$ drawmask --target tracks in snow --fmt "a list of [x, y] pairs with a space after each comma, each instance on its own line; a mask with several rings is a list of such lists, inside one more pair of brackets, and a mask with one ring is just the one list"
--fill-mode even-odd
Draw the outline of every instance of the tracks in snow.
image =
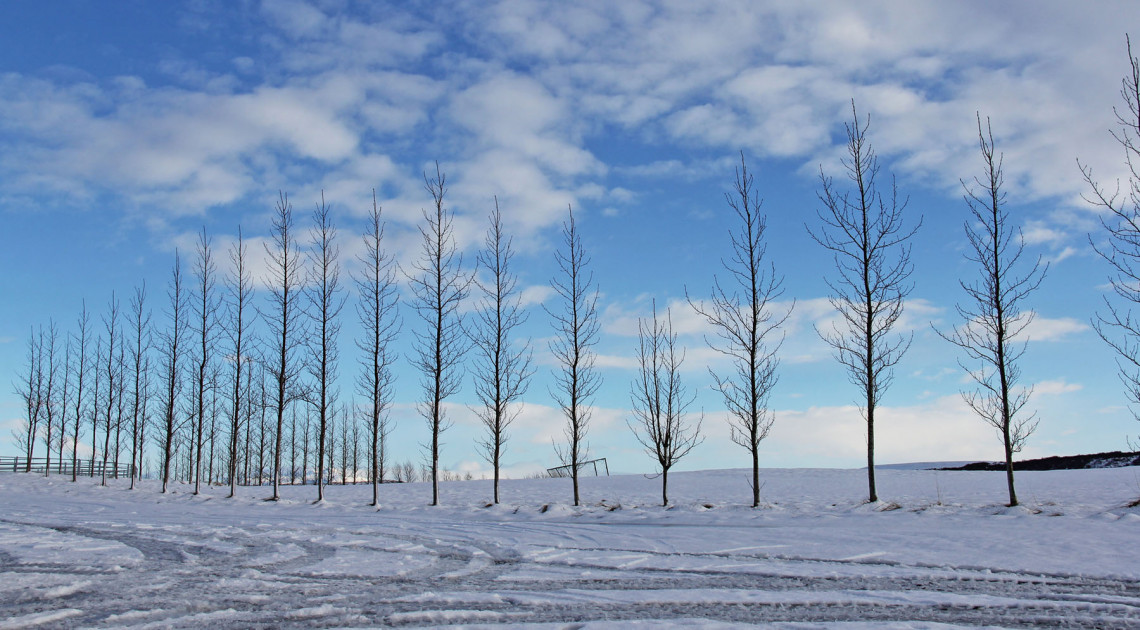
[[[1136, 581], [901, 564], [872, 558], [833, 560], [778, 556], [747, 550], [694, 550], [686, 538], [700, 531], [605, 527], [577, 522], [469, 523], [377, 516], [354, 528], [282, 522], [270, 527], [253, 525], [76, 524], [43, 522], [1, 522], [31, 540], [49, 533], [77, 542], [101, 541], [129, 551], [120, 563], [60, 553], [46, 561], [14, 549], [0, 550], [0, 582], [8, 582], [0, 608], [0, 627], [275, 627], [419, 626], [426, 625], [654, 620], [660, 622], [706, 619], [733, 624], [794, 622], [911, 621], [1018, 627], [1135, 627], [1140, 625], [1140, 584]], [[743, 526], [734, 539], [760, 538], [755, 531]]]

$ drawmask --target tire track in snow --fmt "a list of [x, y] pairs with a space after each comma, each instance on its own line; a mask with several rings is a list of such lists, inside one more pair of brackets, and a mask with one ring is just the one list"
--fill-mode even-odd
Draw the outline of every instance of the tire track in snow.
[[[475, 528], [449, 523], [430, 523], [414, 531], [390, 518], [348, 533], [332, 527], [291, 525], [271, 530], [231, 527], [224, 529], [72, 526], [23, 524], [131, 546], [145, 556], [143, 564], [107, 574], [78, 590], [61, 589], [52, 602], [33, 594], [0, 606], [4, 617], [43, 620], [41, 627], [95, 626], [138, 627], [298, 627], [524, 623], [641, 620], [676, 621], [702, 619], [731, 623], [917, 622], [1018, 627], [1056, 627], [1090, 625], [1109, 628], [1140, 627], [1140, 585], [1135, 581], [926, 566], [875, 559], [825, 560], [732, 552], [681, 552], [660, 541], [650, 551], [623, 544], [620, 536], [610, 542], [590, 524], [549, 523]], [[419, 564], [399, 576], [381, 577], [314, 570], [337, 554], [395, 553], [411, 555]], [[12, 555], [6, 570], [85, 576], [80, 566], [26, 566]], [[39, 615], [62, 609], [73, 611], [66, 620]], [[282, 546], [296, 548], [295, 556], [279, 558]], [[689, 566], [695, 561], [716, 566]], [[546, 549], [568, 556], [541, 553]]]

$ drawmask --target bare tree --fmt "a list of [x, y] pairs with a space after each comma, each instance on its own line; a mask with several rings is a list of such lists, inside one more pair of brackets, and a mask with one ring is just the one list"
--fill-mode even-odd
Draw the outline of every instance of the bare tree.
[[688, 418], [688, 411], [696, 396], [683, 385], [680, 372], [685, 353], [683, 349], [678, 347], [677, 336], [672, 327], [671, 312], [667, 310], [664, 321], [658, 317], [654, 300], [652, 322], [648, 323], [638, 318], [639, 340], [638, 352], [639, 372], [631, 390], [633, 422], [626, 421], [639, 441], [661, 469], [663, 507], [668, 505], [667, 485], [669, 469], [704, 440], [700, 435], [701, 418], [693, 425]]
[[341, 485], [347, 485], [347, 481], [350, 457], [349, 452], [351, 445], [352, 424], [354, 426], [353, 416], [347, 412], [343, 404], [339, 407], [340, 427], [340, 437], [339, 441], [341, 458], [340, 457], [341, 469]]
[[760, 444], [769, 434], [774, 418], [768, 406], [769, 397], [778, 380], [776, 373], [779, 362], [776, 354], [783, 340], [778, 331], [789, 316], [794, 305], [777, 310], [774, 303], [783, 295], [782, 278], [776, 275], [774, 264], [766, 261], [766, 218], [761, 210], [762, 202], [754, 188], [754, 179], [741, 155], [741, 164], [735, 174], [734, 190], [724, 195], [739, 223], [730, 232], [732, 258], [720, 262], [729, 276], [726, 282], [715, 276], [709, 300], [697, 301], [686, 292], [687, 301], [715, 330], [715, 339], [705, 338], [708, 345], [731, 360], [732, 370], [724, 374], [709, 371], [729, 413], [730, 434], [733, 442], [747, 449], [751, 457], [752, 469], [750, 481], [753, 508], [760, 505], [759, 456]]
[[79, 463], [78, 456], [79, 438], [86, 400], [84, 396], [84, 379], [88, 371], [87, 354], [89, 330], [89, 317], [84, 301], [77, 321], [78, 327], [78, 332], [75, 340], [79, 357], [75, 369], [76, 389], [74, 403], [74, 424], [72, 434], [73, 439], [72, 458], [72, 482], [77, 481]]
[[104, 318], [104, 325], [107, 336], [108, 343], [104, 375], [106, 396], [105, 401], [103, 460], [101, 485], [106, 485], [107, 469], [111, 454], [110, 450], [112, 427], [113, 423], [112, 418], [121, 390], [121, 373], [116, 364], [116, 349], [122, 354], [122, 333], [118, 327], [119, 311], [119, 301], [113, 291], [108, 307], [108, 313]]
[[290, 464], [289, 469], [290, 485], [296, 485], [297, 461], [296, 457], [297, 453], [297, 430], [298, 428], [296, 407], [294, 406], [291, 411], [290, 418], [290, 427], [289, 431], [290, 439]]
[[50, 472], [52, 443], [53, 435], [59, 415], [60, 408], [56, 386], [57, 382], [58, 358], [58, 351], [57, 346], [59, 338], [58, 327], [54, 321], [49, 319], [46, 341], [46, 347], [40, 347], [45, 357], [40, 361], [46, 360], [46, 366], [45, 370], [46, 380], [43, 386], [43, 401], [42, 405], [44, 420], [43, 440], [45, 448], [45, 476]]
[[57, 474], [63, 474], [64, 466], [64, 451], [66, 442], [72, 399], [74, 392], [72, 388], [73, 356], [73, 343], [71, 335], [65, 332], [63, 336], [64, 350], [64, 359], [60, 369], [60, 391], [58, 399], [59, 414], [57, 423], [58, 431], [55, 436], [54, 443], [49, 445], [49, 449], [53, 447], [57, 449], [56, 463], [57, 467]]
[[101, 383], [102, 337], [97, 335], [94, 348], [92, 369], [94, 376], [92, 399], [89, 409], [90, 413], [89, 420], [92, 434], [91, 447], [91, 454], [89, 470], [89, 478], [94, 476], [97, 447], [97, 434], [99, 422], [101, 398]]
[[[318, 465], [318, 477], [324, 476], [324, 480], [318, 480], [318, 484], [323, 483], [331, 484], [335, 479], [335, 456], [337, 445], [337, 437], [336, 430], [338, 427], [338, 417], [336, 407], [332, 406], [328, 415], [326, 429], [328, 433], [327, 438], [323, 441], [327, 452], [323, 454], [327, 466], [322, 468]], [[322, 454], [318, 453], [318, 462], [322, 461], [321, 459]], [[319, 435], [317, 441], [319, 448], [320, 442]], [[314, 428], [319, 430], [319, 426]]]
[[200, 492], [203, 460], [203, 446], [205, 437], [207, 380], [207, 373], [211, 364], [211, 349], [216, 340], [217, 311], [219, 306], [215, 293], [216, 271], [211, 245], [204, 226], [200, 232], [196, 247], [196, 259], [194, 268], [195, 284], [194, 306], [195, 324], [193, 329], [199, 344], [196, 360], [195, 393], [195, 416], [194, 439], [195, 456], [193, 474], [195, 495]]
[[[354, 412], [350, 415], [346, 412], [346, 418], [351, 418], [352, 425], [351, 428], [351, 451], [352, 473], [352, 482], [354, 485], [358, 482], [361, 432], [359, 419]], [[357, 408], [355, 404], [352, 405], [353, 411]]]
[[229, 253], [232, 265], [232, 272], [228, 279], [229, 296], [228, 303], [229, 324], [226, 330], [233, 350], [232, 361], [233, 368], [231, 398], [232, 404], [229, 431], [228, 466], [230, 489], [228, 499], [235, 495], [238, 474], [239, 438], [241, 432], [242, 406], [242, 381], [243, 367], [249, 359], [245, 356], [249, 349], [243, 343], [247, 341], [247, 330], [250, 323], [247, 314], [252, 292], [252, 281], [246, 262], [247, 250], [239, 224], [237, 238]]
[[141, 467], [135, 468], [140, 458], [140, 452], [144, 446], [141, 433], [146, 420], [142, 415], [145, 407], [143, 382], [147, 379], [144, 368], [151, 343], [150, 330], [151, 313], [145, 308], [146, 288], [145, 282], [136, 289], [130, 304], [130, 314], [133, 331], [134, 342], [132, 350], [133, 378], [133, 390], [131, 438], [131, 477], [130, 488], [134, 490], [136, 477], [141, 473]]
[[[1123, 150], [1127, 173], [1123, 191], [1120, 181], [1111, 192], [1095, 180], [1091, 166], [1077, 163], [1091, 192], [1085, 199], [1101, 211], [1101, 222], [1107, 237], [1106, 244], [1090, 239], [1095, 250], [1110, 266], [1109, 280], [1114, 298], [1104, 297], [1104, 310], [1095, 316], [1093, 325], [1098, 334], [1116, 353], [1119, 375], [1131, 403], [1140, 404], [1140, 317], [1133, 313], [1133, 307], [1140, 304], [1140, 60], [1132, 54], [1130, 38], [1125, 37], [1131, 71], [1122, 79], [1120, 93], [1124, 103], [1122, 108], [1113, 107], [1118, 129], [1111, 132]], [[1133, 408], [1133, 416], [1140, 421], [1140, 412]]]
[[572, 210], [570, 207], [562, 230], [564, 250], [556, 251], [555, 258], [560, 272], [552, 280], [552, 285], [562, 302], [562, 310], [554, 311], [544, 308], [553, 320], [556, 336], [549, 346], [559, 365], [552, 394], [566, 419], [564, 433], [567, 443], [564, 449], [555, 444], [557, 453], [563, 464], [571, 467], [572, 475], [574, 506], [580, 505], [579, 480], [579, 465], [588, 459], [588, 445], [585, 441], [592, 412], [589, 403], [602, 382], [595, 368], [596, 353], [592, 350], [598, 339], [599, 325], [597, 312], [598, 290], [587, 267], [590, 261], [584, 250]]
[[43, 367], [43, 332], [42, 325], [38, 332], [30, 331], [28, 337], [26, 358], [27, 370], [20, 382], [16, 384], [15, 392], [20, 398], [24, 405], [26, 417], [25, 423], [13, 431], [13, 436], [26, 455], [25, 472], [31, 472], [31, 461], [39, 431], [39, 423], [43, 413], [44, 396], [43, 387], [44, 376]]
[[126, 354], [126, 341], [124, 333], [120, 331], [119, 351], [116, 363], [117, 381], [115, 409], [113, 463], [112, 471], [115, 479], [119, 479], [119, 462], [122, 451], [122, 430], [124, 422], [124, 409], [127, 398], [127, 376], [128, 370]]
[[258, 356], [257, 343], [251, 344], [251, 361], [246, 362], [244, 392], [243, 415], [245, 430], [243, 456], [243, 480], [246, 485], [251, 484], [252, 476], [252, 464], [255, 458], [253, 451], [253, 439], [255, 435], [253, 431], [256, 406], [259, 400], [255, 393], [253, 382], [255, 367], [258, 367], [259, 374], [263, 374], [264, 370], [260, 363], [252, 358]]
[[878, 189], [879, 161], [866, 136], [869, 117], [861, 123], [852, 100], [852, 123], [845, 124], [848, 157], [842, 161], [852, 185], [850, 192], [839, 192], [832, 179], [820, 170], [821, 192], [817, 194], [824, 207], [817, 213], [823, 225], [819, 230], [807, 229], [812, 238], [834, 255], [836, 277], [826, 280], [831, 291], [830, 302], [841, 316], [842, 323], [818, 334], [834, 349], [838, 361], [847, 369], [851, 382], [859, 387], [863, 400], [862, 412], [866, 423], [868, 487], [868, 501], [877, 501], [874, 461], [875, 437], [875, 410], [893, 379], [893, 368], [909, 348], [912, 336], [897, 335], [893, 330], [903, 313], [905, 299], [913, 288], [909, 278], [913, 270], [908, 242], [921, 225], [921, 220], [909, 231], [903, 225], [907, 199], [899, 199], [896, 185], [892, 177], [889, 197], [885, 197]]
[[998, 431], [1003, 444], [1010, 506], [1018, 505], [1014, 482], [1013, 455], [1019, 451], [1038, 425], [1034, 415], [1021, 414], [1033, 389], [1019, 387], [1020, 368], [1017, 364], [1026, 349], [1026, 342], [1016, 340], [1033, 320], [1033, 313], [1020, 310], [1024, 300], [1039, 287], [1047, 271], [1040, 258], [1025, 272], [1019, 270], [1025, 242], [1020, 231], [1010, 227], [1003, 182], [1001, 154], [996, 154], [989, 118], [984, 132], [978, 115], [979, 143], [984, 163], [984, 176], [974, 178], [975, 187], [962, 182], [970, 215], [964, 226], [970, 249], [966, 255], [968, 260], [978, 265], [980, 278], [972, 282], [959, 282], [967, 296], [967, 303], [956, 305], [956, 311], [965, 324], [949, 333], [938, 331], [942, 337], [962, 349], [971, 360], [981, 366], [961, 364], [977, 385], [978, 389], [962, 393], [972, 410]]
[[143, 374], [140, 394], [141, 404], [138, 428], [138, 440], [137, 459], [132, 465], [136, 466], [140, 480], [143, 475], [145, 459], [147, 428], [152, 422], [149, 410], [150, 406], [152, 381], [151, 376], [151, 358], [149, 354], [145, 357], [142, 369]]
[[180, 423], [178, 416], [178, 405], [182, 384], [182, 368], [179, 362], [185, 351], [184, 345], [186, 332], [187, 305], [182, 286], [182, 272], [179, 255], [176, 250], [171, 280], [168, 289], [169, 306], [168, 315], [170, 322], [168, 330], [161, 336], [161, 368], [163, 375], [163, 432], [160, 437], [163, 452], [162, 467], [162, 492], [166, 493], [171, 471], [171, 464]]
[[302, 458], [301, 485], [305, 485], [307, 481], [308, 467], [310, 448], [310, 428], [311, 420], [309, 411], [306, 409], [305, 421], [303, 429], [302, 442]]
[[[316, 207], [313, 216], [315, 227], [310, 248], [311, 278], [307, 292], [310, 318], [313, 333], [311, 337], [309, 370], [316, 383], [311, 404], [316, 408], [318, 419], [318, 470], [324, 470], [323, 456], [328, 420], [335, 397], [333, 389], [337, 374], [339, 355], [337, 343], [340, 329], [339, 317], [346, 300], [340, 282], [339, 248], [336, 243], [336, 231], [322, 191], [321, 201]], [[319, 475], [317, 487], [317, 502], [324, 499], [324, 487]]]
[[212, 362], [210, 372], [208, 389], [210, 396], [208, 435], [209, 454], [206, 458], [207, 464], [206, 478], [208, 486], [214, 484], [214, 471], [219, 453], [218, 448], [218, 438], [220, 433], [218, 424], [219, 408], [220, 372], [221, 368], [216, 362]]
[[511, 269], [512, 239], [505, 235], [498, 203], [495, 197], [495, 207], [489, 218], [490, 225], [477, 263], [489, 276], [482, 280], [477, 277], [475, 281], [483, 293], [483, 299], [471, 334], [476, 351], [475, 391], [481, 406], [475, 410], [488, 433], [480, 442], [484, 456], [494, 469], [493, 502], [499, 504], [499, 487], [502, 458], [508, 438], [507, 430], [521, 411], [518, 405], [526, 391], [529, 379], [533, 373], [529, 344], [517, 344], [512, 338], [515, 330], [526, 322], [527, 318], [522, 309], [517, 277]]
[[383, 249], [384, 227], [381, 208], [378, 204], [373, 190], [373, 205], [368, 217], [367, 230], [364, 236], [365, 249], [359, 260], [362, 265], [359, 275], [354, 279], [360, 297], [357, 303], [357, 311], [363, 335], [355, 342], [363, 354], [361, 358], [361, 371], [356, 381], [358, 391], [365, 399], [370, 445], [370, 459], [373, 507], [379, 505], [379, 485], [383, 479], [387, 436], [390, 429], [389, 407], [391, 403], [393, 382], [392, 368], [397, 354], [389, 349], [399, 332], [401, 324], [397, 316], [398, 295], [392, 259]]
[[439, 459], [441, 434], [451, 426], [444, 408], [444, 401], [458, 391], [462, 380], [462, 361], [469, 344], [463, 333], [460, 304], [467, 295], [472, 279], [462, 268], [462, 257], [458, 252], [453, 232], [451, 211], [445, 207], [446, 179], [436, 162], [436, 175], [431, 179], [424, 173], [425, 186], [433, 199], [434, 210], [422, 212], [426, 225], [419, 228], [422, 239], [421, 259], [413, 263], [414, 274], [405, 272], [414, 296], [413, 306], [427, 327], [426, 332], [416, 332], [414, 355], [411, 360], [421, 373], [425, 398], [419, 405], [419, 409], [432, 433], [429, 450], [432, 485], [432, 506], [439, 505], [438, 486]]
[[270, 437], [267, 413], [270, 403], [270, 394], [267, 381], [267, 370], [263, 368], [258, 370], [258, 392], [257, 403], [253, 409], [258, 418], [258, 430], [257, 477], [259, 486], [264, 484], [266, 465], [265, 461], [267, 445], [267, 441]]
[[272, 358], [266, 362], [275, 386], [273, 405], [276, 417], [276, 427], [273, 460], [273, 493], [269, 500], [278, 500], [283, 430], [286, 407], [299, 396], [298, 380], [302, 367], [295, 354], [306, 338], [300, 319], [301, 310], [296, 301], [303, 281], [300, 254], [293, 232], [292, 210], [287, 195], [280, 193], [272, 221], [273, 246], [265, 245], [269, 261], [269, 275], [266, 282], [270, 289], [270, 305], [263, 317], [269, 330]]

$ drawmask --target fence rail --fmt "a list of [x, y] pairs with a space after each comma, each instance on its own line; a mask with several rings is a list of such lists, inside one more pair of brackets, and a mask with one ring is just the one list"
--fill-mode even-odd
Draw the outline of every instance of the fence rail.
[[[27, 472], [41, 474], [56, 474], [72, 476], [72, 462], [68, 457], [62, 460], [52, 459], [49, 469], [47, 458], [31, 458], [30, 463], [28, 458], [20, 456], [0, 456], [0, 472]], [[81, 459], [76, 462], [75, 470], [77, 476], [102, 476], [104, 472], [104, 463], [100, 460]], [[121, 463], [117, 466], [112, 462], [106, 462], [106, 473], [108, 477], [123, 478], [129, 478], [133, 470], [131, 465]]]
[[[593, 474], [593, 476], [609, 475], [608, 465], [605, 457], [593, 460], [578, 463], [578, 469], [579, 476]], [[547, 469], [548, 476], [555, 478], [572, 477], [573, 465], [566, 465]]]

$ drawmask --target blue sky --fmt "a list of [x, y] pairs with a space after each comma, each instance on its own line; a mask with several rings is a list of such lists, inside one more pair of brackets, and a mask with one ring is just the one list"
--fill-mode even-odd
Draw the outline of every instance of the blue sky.
[[[601, 294], [600, 391], [589, 439], [592, 452], [623, 472], [652, 470], [626, 427], [638, 317], [647, 315], [652, 301], [669, 306], [688, 353], [687, 376], [706, 415], [706, 441], [681, 465], [685, 469], [747, 466], [746, 451], [732, 444], [706, 368], [721, 366], [702, 340], [706, 330], [683, 296], [706, 294], [726, 247], [732, 216], [723, 199], [742, 151], [766, 203], [770, 257], [796, 306], [788, 322], [779, 381], [772, 399], [777, 421], [761, 460], [768, 466], [860, 466], [865, 448], [855, 389], [814, 330], [834, 317], [826, 300], [830, 258], [804, 230], [816, 222], [819, 169], [838, 177], [851, 98], [871, 118], [870, 139], [923, 225], [914, 242], [915, 284], [902, 325], [915, 339], [885, 397], [877, 432], [879, 461], [999, 459], [1002, 447], [989, 427], [969, 413], [958, 393], [966, 384], [957, 351], [931, 330], [953, 326], [959, 279], [975, 272], [963, 258], [965, 209], [960, 182], [980, 173], [975, 113], [990, 117], [1005, 167], [1011, 217], [1023, 230], [1029, 254], [1051, 262], [1049, 276], [1027, 306], [1036, 314], [1022, 368], [1041, 422], [1024, 456], [1118, 449], [1136, 431], [1111, 354], [1088, 325], [1105, 292], [1107, 269], [1088, 244], [1101, 236], [1075, 160], [1080, 157], [1106, 183], [1123, 175], [1122, 153], [1109, 134], [1126, 60], [1123, 28], [1140, 16], [1140, 8], [1129, 2], [913, 3], [598, 2], [398, 3], [303, 2], [11, 2], [0, 8], [0, 373], [13, 382], [22, 366], [27, 330], [52, 318], [70, 330], [83, 300], [98, 316], [114, 291], [124, 300], [145, 279], [157, 323], [174, 250], [191, 253], [196, 232], [205, 225], [220, 253], [243, 227], [261, 270], [269, 213], [279, 190], [288, 192], [302, 227], [322, 190], [333, 207], [346, 272], [351, 272], [373, 187], [385, 209], [391, 252], [406, 263], [416, 252], [415, 226], [428, 202], [421, 175], [436, 159], [447, 174], [459, 242], [472, 263], [495, 195], [514, 238], [538, 369], [506, 458], [515, 474], [556, 464], [551, 439], [562, 432], [549, 392], [551, 323], [539, 304], [551, 300], [552, 255], [568, 203], [575, 209]], [[409, 360], [398, 364], [394, 457], [418, 460], [429, 431], [412, 409], [420, 390]], [[470, 381], [451, 409], [456, 426], [446, 435], [441, 464], [452, 470], [487, 470], [475, 449]], [[8, 386], [0, 389], [0, 451], [14, 452], [9, 436], [22, 410]], [[357, 327], [345, 310], [341, 396], [351, 397]], [[417, 320], [405, 309], [405, 340]]]

